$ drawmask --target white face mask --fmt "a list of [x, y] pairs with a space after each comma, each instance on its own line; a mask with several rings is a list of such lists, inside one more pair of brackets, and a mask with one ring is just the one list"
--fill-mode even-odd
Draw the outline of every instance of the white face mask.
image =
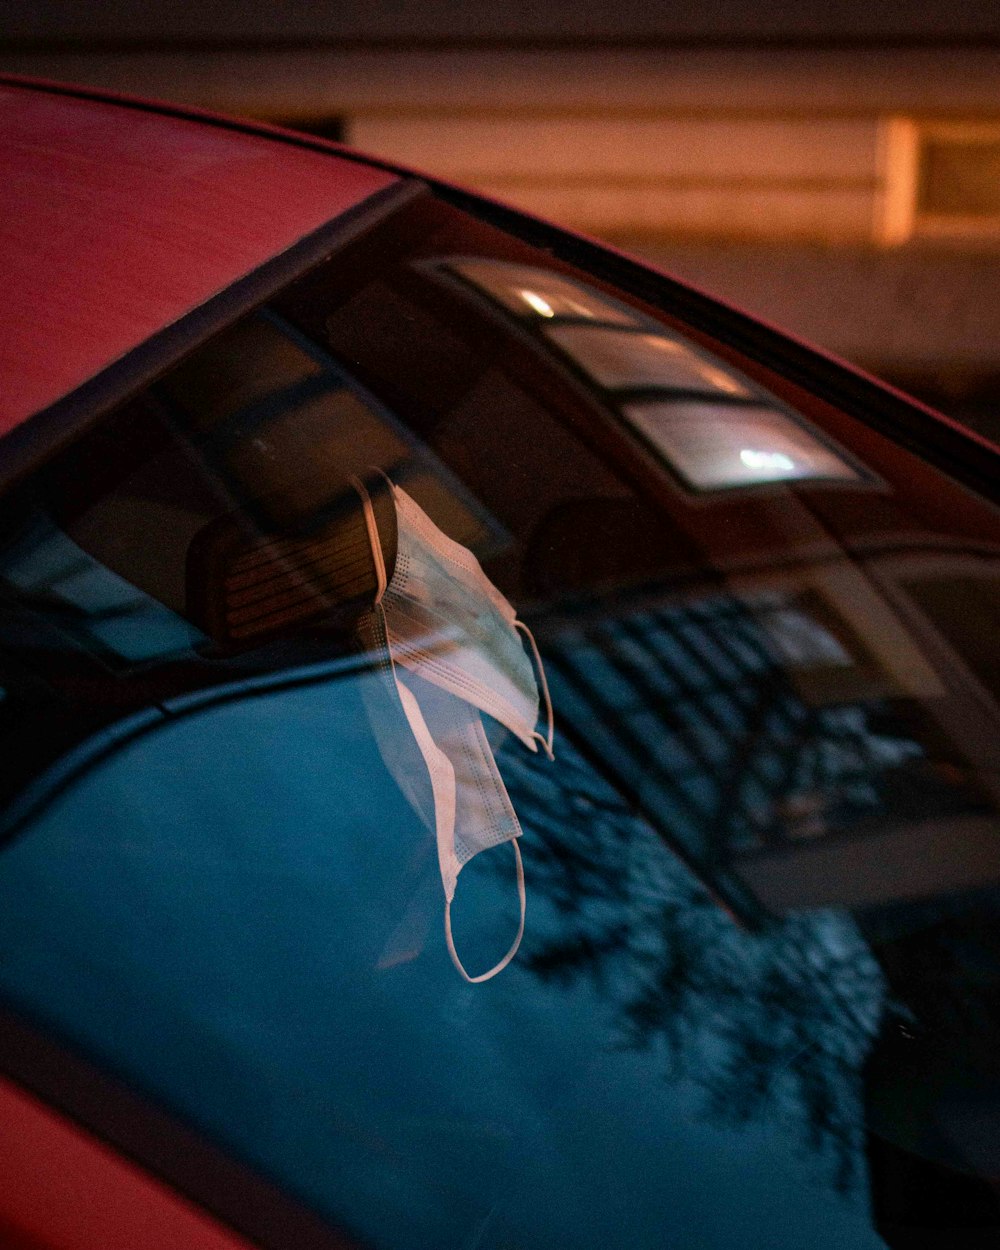
[[[540, 741], [552, 758], [552, 713], [537, 646], [509, 603], [491, 583], [472, 553], [446, 536], [404, 491], [390, 484], [396, 512], [398, 534], [396, 568], [388, 585], [372, 503], [361, 481], [352, 481], [362, 499], [379, 584], [370, 626], [386, 658], [402, 708], [430, 777], [439, 864], [445, 895], [445, 927], [448, 950], [457, 969], [466, 980], [479, 983], [495, 975], [511, 961], [523, 937], [526, 901], [522, 861], [517, 841], [522, 832], [484, 731], [480, 711], [489, 713], [535, 752]], [[514, 849], [520, 910], [519, 929], [507, 954], [490, 971], [471, 978], [454, 950], [450, 912], [460, 870], [475, 854], [509, 841]], [[540, 700], [531, 661], [524, 650], [518, 630], [528, 637], [538, 666], [548, 709], [548, 738], [535, 732]], [[404, 794], [412, 788], [401, 778]]]

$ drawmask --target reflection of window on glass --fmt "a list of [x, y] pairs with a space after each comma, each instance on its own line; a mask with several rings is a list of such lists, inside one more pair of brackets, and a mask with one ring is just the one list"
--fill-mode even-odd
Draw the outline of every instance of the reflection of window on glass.
[[699, 392], [747, 399], [753, 394], [749, 384], [724, 366], [679, 337], [660, 330], [655, 333], [632, 333], [622, 330], [582, 325], [545, 327], [546, 337], [563, 351], [597, 384], [608, 390], [637, 390], [649, 388]]
[[23, 536], [6, 552], [0, 564], [0, 576], [69, 634], [128, 663], [139, 663], [186, 652], [206, 639], [192, 624], [96, 560], [40, 513]]
[[606, 324], [633, 325], [639, 323], [636, 314], [619, 302], [568, 276], [531, 266], [480, 258], [448, 261], [447, 267], [511, 312], [528, 319], [593, 321]]
[[551, 271], [481, 259], [448, 261], [447, 268], [526, 323], [540, 328], [546, 340], [621, 406], [622, 414], [688, 486], [700, 490], [814, 479], [852, 482], [862, 480], [858, 469], [733, 368], [689, 340], [620, 305], [586, 285]]
[[[891, 672], [881, 672], [875, 653], [855, 649], [852, 633], [822, 599], [772, 589], [737, 599], [713, 596], [625, 615], [607, 616], [549, 641], [551, 682], [566, 723], [588, 725], [588, 736], [625, 791], [634, 794], [652, 821], [726, 893], [731, 888], [723, 869], [731, 855], [739, 857], [739, 874], [769, 905], [785, 909], [797, 899], [836, 901], [863, 887], [878, 892], [875, 880], [827, 869], [796, 876], [788, 860], [743, 858], [807, 841], [852, 835], [918, 837], [917, 830], [937, 821], [939, 844], [947, 821], [960, 820], [975, 847], [981, 842], [977, 824], [989, 803], [965, 767], [944, 766], [961, 758], [961, 747], [949, 741], [923, 702], [905, 694]], [[931, 891], [964, 875], [962, 842], [931, 872], [894, 870], [899, 891]]]
[[251, 317], [214, 339], [153, 389], [164, 420], [180, 435], [71, 518], [67, 527], [78, 542], [175, 610], [190, 613], [221, 642], [261, 637], [316, 621], [346, 601], [363, 598], [374, 584], [363, 557], [367, 540], [348, 478], [377, 464], [419, 492], [464, 540], [481, 546], [500, 537], [497, 528], [450, 473], [387, 412], [361, 396], [327, 355], [269, 314]]
[[568, 356], [591, 380], [609, 391], [655, 387], [747, 398], [755, 393], [748, 381], [707, 352], [585, 284], [554, 272], [527, 266], [479, 259], [447, 262], [446, 269], [457, 274], [511, 312], [541, 328], [547, 339]]
[[623, 413], [685, 481], [697, 489], [706, 490], [771, 482], [811, 480], [860, 481], [860, 473], [799, 423], [782, 412], [763, 407], [657, 400], [631, 402], [624, 406]]

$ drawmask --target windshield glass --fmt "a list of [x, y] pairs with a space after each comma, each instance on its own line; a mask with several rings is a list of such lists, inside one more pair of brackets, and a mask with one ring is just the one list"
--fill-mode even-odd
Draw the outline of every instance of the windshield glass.
[[0, 859], [0, 991], [3, 1001], [294, 1194], [364, 1244], [401, 1250], [509, 1250], [513, 1247], [881, 1247], [930, 1229], [960, 1235], [1000, 1229], [999, 527], [997, 510], [850, 414], [830, 407], [656, 310], [426, 195], [203, 346], [6, 498], [0, 555], [4, 822]]

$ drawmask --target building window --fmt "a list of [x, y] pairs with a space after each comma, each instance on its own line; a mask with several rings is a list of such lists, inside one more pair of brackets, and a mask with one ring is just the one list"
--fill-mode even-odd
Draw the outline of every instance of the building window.
[[899, 243], [913, 237], [1000, 238], [1000, 121], [976, 122], [924, 122], [895, 117], [888, 122], [884, 147], [885, 189], [884, 242]]

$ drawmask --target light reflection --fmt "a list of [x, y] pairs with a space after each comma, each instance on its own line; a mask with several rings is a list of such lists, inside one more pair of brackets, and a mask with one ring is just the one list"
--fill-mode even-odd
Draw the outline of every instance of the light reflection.
[[794, 461], [788, 456], [778, 452], [769, 452], [743, 448], [740, 452], [740, 459], [748, 468], [762, 470], [793, 471], [796, 467]]
[[555, 315], [554, 310], [550, 304], [542, 297], [535, 292], [527, 289], [521, 289], [520, 294], [524, 301], [536, 312], [540, 315], [549, 318]]
[[734, 395], [746, 395], [746, 388], [743, 384], [721, 370], [707, 364], [702, 364], [700, 371], [705, 380], [715, 388], [726, 393]]

